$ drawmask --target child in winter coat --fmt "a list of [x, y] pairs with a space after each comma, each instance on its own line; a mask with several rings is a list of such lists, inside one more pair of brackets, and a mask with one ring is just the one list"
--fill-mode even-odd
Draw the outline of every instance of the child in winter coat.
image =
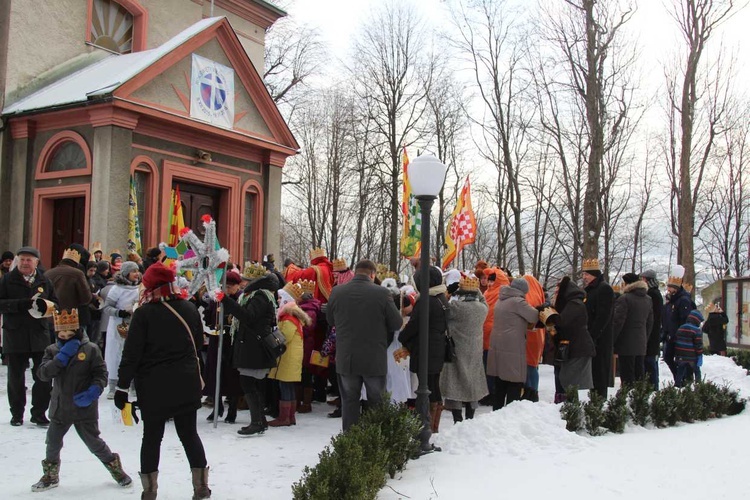
[[133, 480], [123, 471], [119, 455], [112, 452], [99, 435], [98, 420], [98, 399], [107, 383], [107, 371], [100, 349], [79, 329], [77, 309], [54, 314], [54, 327], [58, 342], [47, 347], [37, 374], [42, 381], [53, 381], [49, 414], [50, 420], [46, 438], [46, 457], [42, 462], [44, 475], [32, 487], [32, 491], [37, 492], [57, 487], [59, 483], [60, 454], [63, 444], [63, 439], [72, 425], [92, 453], [98, 458], [120, 486], [129, 486]]
[[675, 385], [680, 388], [688, 375], [694, 375], [695, 381], [701, 381], [701, 373], [700, 368], [702, 364], [703, 342], [703, 334], [700, 326], [704, 319], [700, 312], [694, 309], [689, 314], [686, 322], [677, 330], [675, 340], [675, 359], [677, 367], [677, 376]]

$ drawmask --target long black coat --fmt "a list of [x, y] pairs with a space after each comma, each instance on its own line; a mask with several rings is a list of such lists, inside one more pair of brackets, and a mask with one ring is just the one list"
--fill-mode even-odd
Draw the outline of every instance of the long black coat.
[[604, 281], [602, 277], [598, 277], [585, 288], [586, 298], [586, 306], [588, 317], [587, 328], [598, 350], [602, 349], [612, 351], [612, 323], [614, 299], [614, 293], [610, 285]]
[[716, 353], [727, 350], [726, 337], [726, 326], [728, 323], [728, 317], [725, 312], [710, 312], [703, 326], [702, 331], [708, 335], [709, 339], [710, 349], [712, 353]]
[[639, 281], [630, 284], [625, 287], [622, 295], [615, 301], [613, 323], [614, 352], [619, 355], [628, 356], [645, 356], [647, 349], [647, 340], [653, 324], [653, 315], [652, 302], [647, 293], [648, 287], [645, 282]]
[[586, 326], [588, 322], [587, 308], [583, 301], [585, 294], [580, 288], [570, 281], [564, 290], [559, 291], [555, 307], [560, 316], [557, 323], [555, 340], [556, 344], [563, 339], [569, 341], [569, 358], [592, 357], [596, 354], [595, 346]]
[[242, 295], [255, 293], [243, 307], [230, 297], [225, 296], [222, 301], [226, 313], [233, 315], [239, 322], [239, 327], [235, 333], [233, 348], [233, 368], [260, 369], [269, 369], [276, 366], [276, 360], [272, 359], [266, 351], [258, 338], [270, 334], [276, 322], [276, 313], [275, 304], [260, 290], [266, 290], [272, 293], [278, 289], [278, 279], [273, 275], [267, 275], [249, 284]]
[[670, 342], [674, 342], [677, 331], [681, 326], [687, 322], [687, 319], [691, 311], [697, 308], [689, 293], [682, 287], [674, 293], [668, 296], [663, 308], [662, 323], [663, 340]]
[[375, 284], [366, 275], [355, 275], [350, 282], [333, 288], [327, 304], [326, 316], [329, 325], [336, 328], [336, 372], [344, 375], [383, 376], [387, 375], [387, 348], [392, 340], [394, 334], [402, 325], [401, 317], [388, 290]]
[[658, 287], [649, 287], [647, 294], [650, 298], [652, 302], [653, 318], [653, 323], [648, 337], [646, 355], [649, 356], [658, 356], [660, 353], [660, 349], [662, 322], [662, 316], [664, 300], [662, 295]]
[[190, 333], [178, 318], [161, 302], [145, 304], [137, 308], [133, 314], [118, 373], [118, 388], [128, 389], [134, 379], [138, 397], [138, 402], [144, 419], [155, 418], [168, 418], [201, 408], [201, 388], [199, 367], [195, 346], [201, 347], [203, 339], [203, 330], [200, 316], [194, 305], [185, 300], [172, 300], [167, 303], [185, 320], [190, 329]]
[[424, 306], [425, 297], [429, 299], [428, 344], [428, 374], [438, 374], [442, 371], [445, 354], [445, 336], [447, 325], [446, 313], [443, 309], [443, 304], [448, 305], [444, 295], [438, 296], [430, 296], [426, 294], [422, 294], [415, 304], [408, 323], [399, 336], [399, 341], [410, 351], [410, 370], [415, 373], [419, 373], [419, 334], [421, 310]]
[[38, 377], [44, 381], [53, 381], [49, 411], [50, 419], [61, 422], [97, 421], [99, 416], [98, 409], [98, 401], [94, 401], [87, 407], [79, 407], [75, 405], [73, 398], [75, 394], [85, 391], [92, 385], [97, 385], [103, 390], [107, 383], [107, 369], [101, 352], [96, 344], [90, 342], [84, 333], [80, 338], [81, 344], [75, 356], [71, 358], [67, 366], [63, 366], [56, 358], [60, 348], [57, 344], [52, 344], [46, 348], [42, 362], [38, 370]]
[[3, 353], [42, 353], [51, 343], [50, 331], [51, 327], [51, 320], [34, 318], [29, 314], [27, 304], [33, 295], [39, 293], [41, 298], [57, 303], [56, 295], [52, 284], [38, 268], [33, 284], [29, 285], [17, 268], [4, 275], [0, 281], [0, 314], [3, 314]]

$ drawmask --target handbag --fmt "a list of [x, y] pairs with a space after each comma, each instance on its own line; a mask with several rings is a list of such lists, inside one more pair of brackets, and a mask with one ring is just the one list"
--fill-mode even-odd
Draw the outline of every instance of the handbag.
[[117, 325], [116, 326], [117, 332], [120, 336], [121, 338], [126, 339], [127, 339], [129, 330], [129, 322], [125, 322], [124, 319], [122, 322]]
[[184, 319], [173, 307], [166, 302], [160, 302], [164, 305], [178, 318], [185, 328], [187, 332], [193, 346], [201, 385], [201, 392], [205, 387], [205, 382], [202, 376], [200, 369], [200, 362], [198, 356], [194, 338], [193, 337], [192, 332], [186, 321]]
[[456, 350], [455, 341], [451, 335], [448, 324], [448, 309], [445, 304], [444, 301], [439, 298], [439, 301], [444, 312], [446, 317], [446, 329], [444, 333], [445, 341], [444, 362], [451, 363], [456, 360], [457, 355]]
[[274, 325], [270, 333], [263, 335], [258, 335], [258, 339], [271, 359], [276, 360], [282, 356], [286, 350], [286, 340], [284, 336], [279, 330], [277, 325]]
[[560, 362], [566, 362], [569, 358], [569, 353], [570, 341], [566, 340], [560, 340], [556, 348], [555, 355], [555, 361]]

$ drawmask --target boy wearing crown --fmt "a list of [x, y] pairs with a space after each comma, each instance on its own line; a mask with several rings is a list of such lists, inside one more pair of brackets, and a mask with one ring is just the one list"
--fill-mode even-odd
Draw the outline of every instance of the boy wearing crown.
[[80, 328], [77, 308], [53, 313], [54, 325], [57, 341], [46, 349], [38, 373], [39, 378], [44, 381], [51, 381], [53, 385], [49, 415], [51, 420], [46, 437], [46, 458], [42, 461], [43, 477], [31, 487], [35, 493], [59, 486], [60, 455], [64, 437], [72, 425], [92, 453], [98, 458], [120, 486], [129, 486], [132, 480], [123, 470], [118, 454], [112, 452], [99, 435], [98, 420], [98, 400], [107, 382], [107, 371], [101, 352], [96, 344], [90, 342]]

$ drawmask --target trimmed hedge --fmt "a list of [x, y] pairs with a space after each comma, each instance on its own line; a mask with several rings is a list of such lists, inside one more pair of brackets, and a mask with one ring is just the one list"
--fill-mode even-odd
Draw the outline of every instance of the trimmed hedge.
[[313, 468], [306, 466], [303, 471], [303, 477], [292, 486], [293, 499], [298, 500], [324, 500], [337, 499], [346, 500], [375, 499], [380, 489], [386, 484], [387, 476], [393, 477], [404, 468], [409, 459], [419, 456], [419, 443], [418, 436], [421, 426], [420, 418], [402, 404], [392, 404], [389, 396], [384, 398], [384, 403], [364, 413], [359, 422], [348, 430], [333, 437], [330, 444], [319, 455], [319, 463]]
[[566, 422], [566, 429], [575, 432], [585, 428], [590, 435], [601, 435], [607, 430], [618, 433], [623, 432], [627, 419], [643, 427], [650, 419], [656, 427], [674, 426], [679, 421], [688, 423], [715, 418], [719, 418], [723, 415], [736, 415], [745, 409], [746, 401], [740, 398], [738, 392], [725, 386], [719, 386], [710, 381], [704, 381], [678, 388], [670, 385], [656, 392], [651, 391], [649, 384], [636, 384], [631, 388], [622, 388], [607, 403], [604, 409], [602, 397], [591, 392], [589, 401], [582, 404], [579, 400], [576, 388], [569, 390], [566, 401], [560, 409], [561, 416]]
[[736, 364], [746, 369], [750, 375], [750, 350], [742, 350], [732, 348], [734, 349], [728, 349], [727, 353]]

